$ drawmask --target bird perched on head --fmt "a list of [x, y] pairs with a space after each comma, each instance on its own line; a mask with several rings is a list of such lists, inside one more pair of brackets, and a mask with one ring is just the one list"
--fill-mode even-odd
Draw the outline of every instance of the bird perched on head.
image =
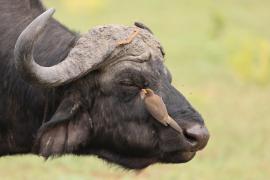
[[142, 89], [141, 93], [141, 97], [144, 101], [145, 106], [148, 111], [154, 118], [165, 126], [170, 126], [174, 129], [180, 133], [182, 133], [183, 132], [181, 127], [179, 126], [175, 120], [170, 117], [167, 111], [166, 105], [164, 103], [161, 97], [154, 93], [154, 91], [150, 89]]

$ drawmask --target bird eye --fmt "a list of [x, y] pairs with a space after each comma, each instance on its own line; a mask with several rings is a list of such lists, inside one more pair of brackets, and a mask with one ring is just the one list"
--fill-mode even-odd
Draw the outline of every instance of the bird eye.
[[145, 81], [143, 85], [144, 88], [146, 88], [150, 86], [150, 83], [146, 81]]

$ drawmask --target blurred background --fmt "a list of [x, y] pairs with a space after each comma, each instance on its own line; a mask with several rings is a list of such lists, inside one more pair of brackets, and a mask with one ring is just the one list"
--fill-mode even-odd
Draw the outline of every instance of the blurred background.
[[134, 1], [118, 0], [44, 0], [45, 7], [56, 7], [55, 17], [74, 31], [85, 32], [94, 26], [102, 24], [118, 24], [133, 25], [133, 21], [141, 21], [150, 27], [164, 46], [166, 53], [166, 64], [173, 74], [173, 83], [191, 102], [198, 111], [202, 114], [209, 129], [211, 136], [208, 146], [202, 151], [189, 163], [174, 165], [154, 165], [140, 172], [127, 171], [98, 159], [94, 157], [81, 157], [67, 156], [44, 162], [42, 158], [30, 156], [5, 157], [0, 159], [0, 179], [53, 179], [66, 180], [89, 179], [152, 179], [217, 180], [237, 180], [241, 179], [248, 180], [270, 180], [270, 29], [270, 1], [264, 0], [257, 1], [251, 0], [172, 0], [168, 1], [162, 0], [138, 0]]

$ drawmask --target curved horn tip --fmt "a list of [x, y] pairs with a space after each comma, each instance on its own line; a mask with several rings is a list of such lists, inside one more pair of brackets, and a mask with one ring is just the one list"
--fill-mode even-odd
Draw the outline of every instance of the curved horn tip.
[[[49, 20], [53, 14], [54, 14], [55, 10], [54, 8], [50, 8], [37, 17], [22, 31], [17, 40], [15, 46], [14, 50], [15, 62], [15, 67], [19, 70], [17, 71], [21, 71], [21, 74], [25, 74], [25, 70], [30, 72], [32, 71], [29, 65], [30, 63], [32, 67], [37, 66], [33, 57], [33, 47], [35, 42], [38, 38], [39, 36], [44, 30]], [[34, 79], [31, 77], [27, 77], [30, 75], [26, 75], [25, 79]]]
[[43, 13], [45, 14], [46, 13], [47, 15], [47, 12], [49, 16], [52, 16], [55, 12], [56, 11], [55, 8], [50, 8]]
[[35, 19], [33, 21], [30, 25], [32, 24], [36, 25], [36, 23], [39, 24], [43, 24], [45, 25], [49, 19], [50, 18], [51, 18], [55, 11], [55, 9], [53, 8], [51, 8], [47, 10], [40, 15]]
[[33, 42], [37, 39], [37, 37], [42, 31], [46, 25], [50, 17], [54, 14], [55, 10], [54, 8], [50, 8], [36, 18], [23, 30], [19, 36], [15, 45], [15, 54], [17, 54], [18, 48], [19, 47], [24, 45], [33, 46]]
[[[34, 19], [25, 29], [21, 34], [19, 38], [18, 38], [19, 40], [21, 36], [28, 35], [33, 37], [40, 34], [46, 25], [48, 21], [54, 13], [55, 11], [55, 9], [54, 8], [50, 8]], [[36, 38], [32, 38], [34, 39]], [[32, 33], [29, 33], [30, 32]]]
[[55, 13], [55, 9], [54, 8], [50, 8], [47, 10], [38, 17], [36, 18], [39, 19], [44, 19], [42, 20], [46, 21]]

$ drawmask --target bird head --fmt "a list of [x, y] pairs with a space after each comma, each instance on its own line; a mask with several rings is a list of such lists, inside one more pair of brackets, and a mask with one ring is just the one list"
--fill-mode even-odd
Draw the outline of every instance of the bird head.
[[152, 90], [148, 88], [144, 89], [142, 89], [140, 95], [141, 93], [141, 99], [143, 99], [147, 97], [153, 96], [154, 94], [153, 90]]

